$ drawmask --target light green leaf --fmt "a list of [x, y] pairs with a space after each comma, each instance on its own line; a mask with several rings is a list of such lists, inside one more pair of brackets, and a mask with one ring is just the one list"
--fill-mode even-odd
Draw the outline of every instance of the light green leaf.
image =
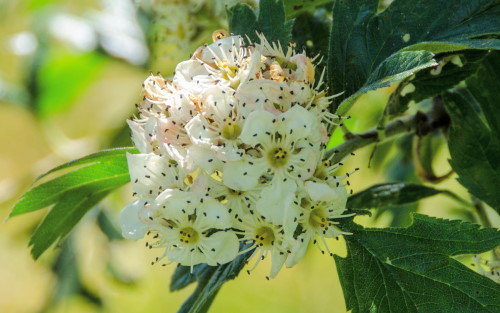
[[65, 163], [54, 168], [36, 178], [35, 182], [57, 171], [73, 167], [92, 164], [116, 161], [117, 157], [120, 161], [127, 153], [135, 154], [140, 152], [136, 148], [132, 147], [124, 147], [120, 148], [115, 148], [102, 150], [79, 159], [78, 159]]
[[345, 237], [349, 255], [345, 258], [334, 256], [348, 309], [355, 313], [376, 312], [381, 313], [420, 312], [451, 313], [488, 312], [492, 313], [500, 311], [500, 286], [493, 281], [472, 271], [452, 257], [456, 255], [481, 253], [492, 249], [500, 244], [500, 231], [493, 229], [479, 229], [478, 225], [465, 222], [440, 219], [415, 214], [413, 224], [407, 228], [364, 228], [356, 224], [344, 225], [344, 229], [354, 233]]
[[[468, 88], [456, 90], [444, 95], [445, 107], [451, 117], [452, 123], [449, 133], [448, 142], [451, 158], [450, 163], [452, 167], [459, 176], [458, 180], [475, 196], [487, 203], [500, 213], [500, 194], [498, 190], [500, 179], [500, 165], [499, 161], [500, 151], [500, 107], [497, 102], [500, 97], [500, 91], [498, 87], [500, 68], [500, 54], [496, 52], [491, 54], [485, 61], [477, 73], [466, 81]], [[482, 110], [484, 117], [478, 113], [478, 109]]]
[[238, 35], [247, 36], [254, 42], [258, 41], [257, 32], [263, 33], [269, 42], [279, 41], [284, 48], [291, 39], [293, 24], [294, 20], [285, 20], [285, 12], [282, 0], [263, 0], [259, 2], [259, 7], [258, 18], [248, 5], [244, 4], [238, 4], [229, 9], [229, 24], [230, 32]]
[[105, 191], [93, 194], [87, 194], [79, 188], [65, 193], [61, 196], [57, 203], [50, 211], [32, 235], [29, 244], [32, 248], [31, 253], [35, 260], [54, 243], [64, 238], [88, 211], [105, 197], [110, 191]]
[[[134, 151], [126, 148], [117, 150], [107, 150], [67, 163], [56, 168], [56, 170], [59, 170], [78, 165], [84, 165], [84, 166], [61, 175], [53, 179], [38, 185], [27, 191], [15, 205], [10, 215], [10, 217], [30, 212], [44, 208], [57, 202], [68, 192], [77, 190], [80, 195], [90, 195], [114, 189], [130, 181], [126, 157], [126, 152]], [[56, 171], [52, 170], [49, 173]]]
[[105, 64], [105, 57], [95, 52], [83, 54], [76, 54], [65, 52], [57, 52], [47, 58], [40, 68], [38, 79], [38, 94], [36, 108], [41, 117], [45, 117], [62, 112], [71, 106], [80, 94], [88, 87], [98, 74]]
[[332, 2], [334, 1], [330, 0], [285, 0], [284, 3], [286, 15], [287, 18], [291, 18], [296, 16], [301, 13], [313, 8], [317, 6]]
[[[498, 41], [486, 37], [500, 34], [500, 23], [498, 18], [500, 11], [500, 3], [496, 0], [468, 0], [446, 1], [424, 0], [415, 2], [400, 0], [396, 0], [388, 7], [377, 15], [378, 0], [337, 0], [333, 8], [333, 19], [328, 62], [328, 76], [332, 93], [345, 92], [336, 100], [335, 109], [344, 99], [350, 103], [342, 104], [344, 113], [353, 102], [352, 96], [365, 86], [373, 72], [390, 56], [403, 49], [411, 50], [424, 48], [439, 53], [465, 48], [490, 49], [498, 46]], [[435, 12], [447, 12], [439, 15]]]

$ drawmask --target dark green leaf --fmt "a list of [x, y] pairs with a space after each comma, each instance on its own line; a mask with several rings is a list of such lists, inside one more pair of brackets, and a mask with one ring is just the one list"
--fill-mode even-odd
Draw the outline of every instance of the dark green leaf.
[[209, 266], [206, 264], [200, 264], [193, 267], [193, 272], [191, 273], [191, 266], [181, 266], [177, 267], [172, 277], [170, 285], [170, 290], [174, 291], [182, 289], [192, 283], [202, 279], [203, 276], [213, 273], [216, 269], [216, 267]]
[[425, 99], [439, 94], [451, 88], [471, 75], [476, 71], [486, 53], [485, 51], [469, 51], [456, 55], [446, 56], [439, 59], [440, 67], [438, 68], [422, 70], [413, 77], [401, 82], [396, 90], [391, 96], [387, 106], [386, 113], [390, 115], [397, 115], [406, 111], [410, 101], [420, 102]]
[[[246, 262], [253, 252], [253, 250], [240, 255], [230, 262], [216, 267], [208, 267], [201, 270], [197, 277], [198, 284], [194, 292], [185, 302], [178, 313], [206, 313], [222, 285], [227, 281], [235, 278], [244, 266]], [[187, 282], [184, 286], [192, 282], [187, 278]], [[185, 274], [185, 269], [180, 271]]]
[[[458, 180], [475, 196], [484, 201], [500, 213], [500, 194], [498, 190], [500, 179], [500, 165], [499, 161], [500, 151], [500, 107], [497, 102], [500, 97], [500, 91], [498, 87], [500, 66], [499, 53], [494, 53], [487, 58], [477, 73], [466, 81], [468, 89], [461, 89], [447, 93], [444, 97], [445, 106], [452, 120], [448, 141], [451, 157], [450, 164], [459, 176]], [[484, 117], [479, 114], [478, 109], [484, 113]]]
[[332, 2], [332, 0], [285, 0], [284, 3], [286, 15], [287, 18], [290, 18], [296, 16], [301, 13], [317, 6]]
[[[306, 12], [298, 16], [295, 20], [293, 31], [293, 41], [296, 43], [299, 50], [304, 49], [309, 56], [314, 56], [319, 54], [323, 56], [327, 56], [328, 44], [328, 35], [331, 27], [330, 23], [325, 15], [325, 12], [318, 12], [314, 15]], [[316, 74], [320, 74], [319, 70]]]
[[256, 30], [257, 26], [257, 18], [255, 14], [253, 9], [248, 5], [243, 3], [239, 3], [234, 6], [228, 11], [229, 17], [229, 28], [231, 32], [237, 35], [243, 35], [247, 34], [253, 36]]
[[237, 4], [229, 10], [229, 27], [232, 34], [247, 36], [254, 42], [258, 41], [257, 32], [263, 33], [269, 42], [279, 41], [284, 48], [291, 39], [291, 35], [293, 26], [293, 20], [285, 21], [285, 12], [282, 0], [263, 0], [258, 3], [260, 4], [258, 18], [250, 7], [244, 4]]
[[34, 259], [38, 259], [38, 257], [54, 243], [66, 236], [85, 214], [85, 213], [99, 202], [110, 192], [106, 191], [93, 194], [86, 194], [80, 190], [76, 189], [68, 192], [61, 196], [56, 205], [50, 211], [34, 232], [30, 240], [29, 244], [32, 248], [31, 252]]
[[397, 52], [386, 59], [375, 69], [371, 73], [364, 84], [360, 89], [348, 98], [343, 101], [338, 108], [337, 112], [341, 115], [345, 114], [351, 107], [357, 98], [364, 93], [379, 88], [386, 87], [395, 82], [406, 78], [423, 69], [436, 66], [438, 65], [433, 58], [434, 56], [431, 52], [423, 51], [408, 51], [406, 52]]
[[456, 255], [481, 253], [492, 249], [500, 244], [500, 232], [494, 229], [479, 229], [478, 225], [465, 222], [439, 219], [415, 214], [413, 224], [407, 228], [364, 228], [355, 224], [343, 225], [354, 234], [345, 237], [349, 255], [345, 258], [334, 256], [348, 309], [354, 313], [377, 312], [383, 313], [388, 312], [465, 313], [500, 312], [500, 286], [491, 280], [472, 271], [452, 257]]
[[387, 183], [373, 186], [358, 193], [352, 196], [348, 200], [347, 207], [351, 209], [365, 209], [378, 208], [393, 205], [400, 205], [418, 201], [424, 198], [432, 196], [442, 192], [441, 190], [437, 190], [433, 188], [422, 185], [402, 183]]
[[[373, 72], [390, 56], [403, 49], [409, 50], [424, 49], [438, 53], [475, 48], [480, 49], [489, 49], [498, 47], [498, 40], [484, 37], [500, 34], [500, 28], [500, 3], [496, 0], [473, 0], [439, 1], [432, 0], [410, 1], [396, 0], [381, 13], [377, 14], [378, 0], [339, 0], [334, 3], [333, 18], [328, 64], [328, 76], [332, 92], [346, 92], [336, 100], [341, 101], [347, 99], [352, 104], [353, 100], [352, 96], [365, 86]], [[447, 12], [440, 15], [436, 12]], [[345, 105], [344, 111], [350, 106]]]

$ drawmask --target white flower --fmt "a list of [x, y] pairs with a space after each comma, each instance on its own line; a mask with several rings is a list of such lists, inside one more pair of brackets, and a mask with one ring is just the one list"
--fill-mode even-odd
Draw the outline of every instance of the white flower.
[[160, 194], [163, 190], [175, 188], [183, 189], [184, 185], [184, 181], [186, 174], [178, 167], [177, 163], [168, 157], [151, 154], [133, 154], [127, 153], [127, 158], [134, 196], [154, 198]]
[[151, 244], [152, 247], [166, 249], [164, 254], [170, 261], [174, 261], [187, 266], [191, 266], [201, 263], [206, 263], [213, 266], [229, 262], [238, 254], [239, 244], [236, 234], [226, 231], [231, 225], [231, 219], [225, 208], [215, 199], [208, 197], [200, 197], [196, 194], [177, 190], [166, 190], [157, 198], [151, 214], [152, 225], [148, 228], [158, 234], [156, 241]]
[[309, 181], [305, 183], [305, 189], [307, 193], [300, 201], [298, 206], [302, 212], [299, 215], [298, 222], [301, 226], [301, 232], [293, 245], [292, 252], [287, 260], [287, 266], [290, 267], [296, 264], [303, 256], [310, 242], [316, 245], [324, 253], [318, 244], [317, 237], [331, 256], [331, 252], [324, 238], [335, 238], [341, 235], [350, 234], [340, 230], [336, 225], [338, 224], [337, 219], [352, 216], [352, 214], [343, 214], [345, 210], [347, 199], [347, 193], [343, 184], [333, 188], [327, 184]]
[[120, 215], [124, 237], [138, 239], [149, 233], [153, 240], [146, 243], [149, 248], [161, 248], [165, 251], [153, 264], [164, 258], [190, 267], [202, 263], [214, 266], [229, 262], [237, 256], [252, 250], [257, 259], [252, 269], [265, 257], [272, 257], [270, 277], [275, 277], [284, 264], [291, 267], [302, 258], [310, 241], [322, 249], [318, 242], [330, 253], [324, 239], [347, 234], [337, 227], [337, 219], [349, 216], [345, 212], [347, 194], [339, 176], [333, 176], [339, 165], [324, 157], [329, 136], [328, 126], [341, 124], [342, 118], [328, 111], [333, 96], [329, 96], [323, 85], [324, 70], [319, 81], [315, 82], [316, 64], [303, 53], [297, 53], [289, 46], [285, 52], [279, 44], [270, 43], [260, 34], [260, 43], [245, 44], [242, 37], [217, 32], [213, 44], [197, 48], [190, 60], [178, 63], [172, 80], [152, 75], [146, 79], [143, 88], [144, 99], [139, 107], [139, 116], [129, 123], [133, 142], [141, 154], [127, 155], [134, 196], [139, 199], [126, 206]]
[[250, 244], [250, 247], [239, 253], [241, 253], [255, 249], [254, 253], [251, 255], [256, 257], [256, 261], [253, 267], [247, 272], [250, 273], [258, 265], [260, 261], [265, 259], [266, 257], [271, 256], [272, 264], [270, 274], [270, 278], [274, 278], [278, 274], [285, 262], [287, 257], [289, 243], [283, 233], [282, 227], [271, 223], [260, 217], [255, 214], [251, 214], [242, 218], [238, 228], [245, 232], [241, 233], [243, 244]]
[[281, 181], [286, 178], [304, 180], [310, 177], [314, 172], [318, 157], [314, 151], [314, 145], [307, 140], [314, 118], [309, 111], [300, 106], [295, 106], [286, 112], [276, 116], [267, 111], [261, 110], [252, 112], [247, 119], [240, 137], [242, 142], [253, 148], [252, 153], [247, 153], [247, 157], [240, 162], [228, 162], [223, 168], [223, 183], [234, 189], [247, 190], [253, 188], [257, 185], [259, 178], [265, 174], [274, 174], [272, 180]]

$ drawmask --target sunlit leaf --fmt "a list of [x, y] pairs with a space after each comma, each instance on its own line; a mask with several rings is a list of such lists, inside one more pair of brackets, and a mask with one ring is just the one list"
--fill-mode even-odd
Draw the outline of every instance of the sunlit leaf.
[[455, 313], [484, 312], [498, 312], [500, 308], [500, 285], [491, 280], [472, 271], [452, 257], [456, 255], [481, 253], [492, 249], [500, 244], [500, 231], [493, 229], [479, 229], [478, 225], [456, 220], [452, 221], [415, 214], [413, 224], [407, 228], [364, 228], [355, 224], [343, 226], [354, 234], [345, 237], [349, 254], [345, 258], [334, 256], [345, 297], [347, 308], [354, 313], [369, 312], [391, 313], [408, 312], [451, 312]]

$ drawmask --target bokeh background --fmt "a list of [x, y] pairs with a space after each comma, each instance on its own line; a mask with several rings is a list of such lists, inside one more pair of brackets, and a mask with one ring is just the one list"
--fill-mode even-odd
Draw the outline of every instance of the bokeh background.
[[[6, 219], [14, 203], [39, 175], [57, 165], [105, 148], [131, 145], [125, 120], [135, 113], [135, 104], [141, 100], [141, 84], [150, 72], [160, 72], [168, 78], [179, 61], [186, 59], [201, 44], [210, 43], [213, 30], [227, 28], [226, 7], [238, 1], [110, 0], [0, 0], [0, 220]], [[122, 240], [118, 225], [119, 210], [131, 199], [129, 186], [115, 192], [85, 217], [67, 239], [35, 261], [31, 258], [28, 246], [29, 236], [47, 211], [43, 210], [11, 219], [0, 225], [0, 312], [12, 313], [67, 312], [127, 312], [174, 313], [193, 290], [194, 285], [173, 294], [167, 289], [175, 266], [161, 267], [149, 265], [159, 252], [145, 248], [145, 242]], [[270, 265], [265, 262], [249, 276], [245, 273], [223, 286], [210, 312], [259, 312], [263, 313], [296, 312], [346, 312], [334, 261], [312, 246], [307, 256], [297, 267], [283, 270], [275, 280], [265, 280]], [[375, 183], [402, 181], [434, 183], [439, 188], [449, 188], [466, 199], [468, 195], [452, 176], [442, 180], [429, 179], [415, 160], [415, 145], [419, 144], [414, 136], [406, 135], [384, 144], [364, 148], [347, 161], [342, 171], [362, 168], [349, 180], [355, 193]], [[443, 195], [438, 195], [416, 204], [388, 208], [376, 211], [372, 217], [359, 217], [356, 221], [369, 226], [404, 226], [410, 223], [409, 212], [417, 211], [434, 216], [479, 221], [474, 211]], [[358, 132], [375, 127], [393, 86], [364, 95], [351, 111], [352, 118], [346, 124], [351, 131]], [[420, 144], [432, 150], [435, 157], [430, 160], [435, 178], [447, 174], [450, 169], [447, 161], [449, 155], [441, 133], [428, 135]], [[309, 13], [327, 20], [331, 19], [326, 6]], [[347, 253], [341, 240], [331, 242], [331, 248], [341, 255]], [[343, 141], [339, 131], [333, 136], [332, 145]], [[414, 111], [425, 108], [426, 103], [412, 107]], [[257, 1], [247, 1], [253, 7]]]

